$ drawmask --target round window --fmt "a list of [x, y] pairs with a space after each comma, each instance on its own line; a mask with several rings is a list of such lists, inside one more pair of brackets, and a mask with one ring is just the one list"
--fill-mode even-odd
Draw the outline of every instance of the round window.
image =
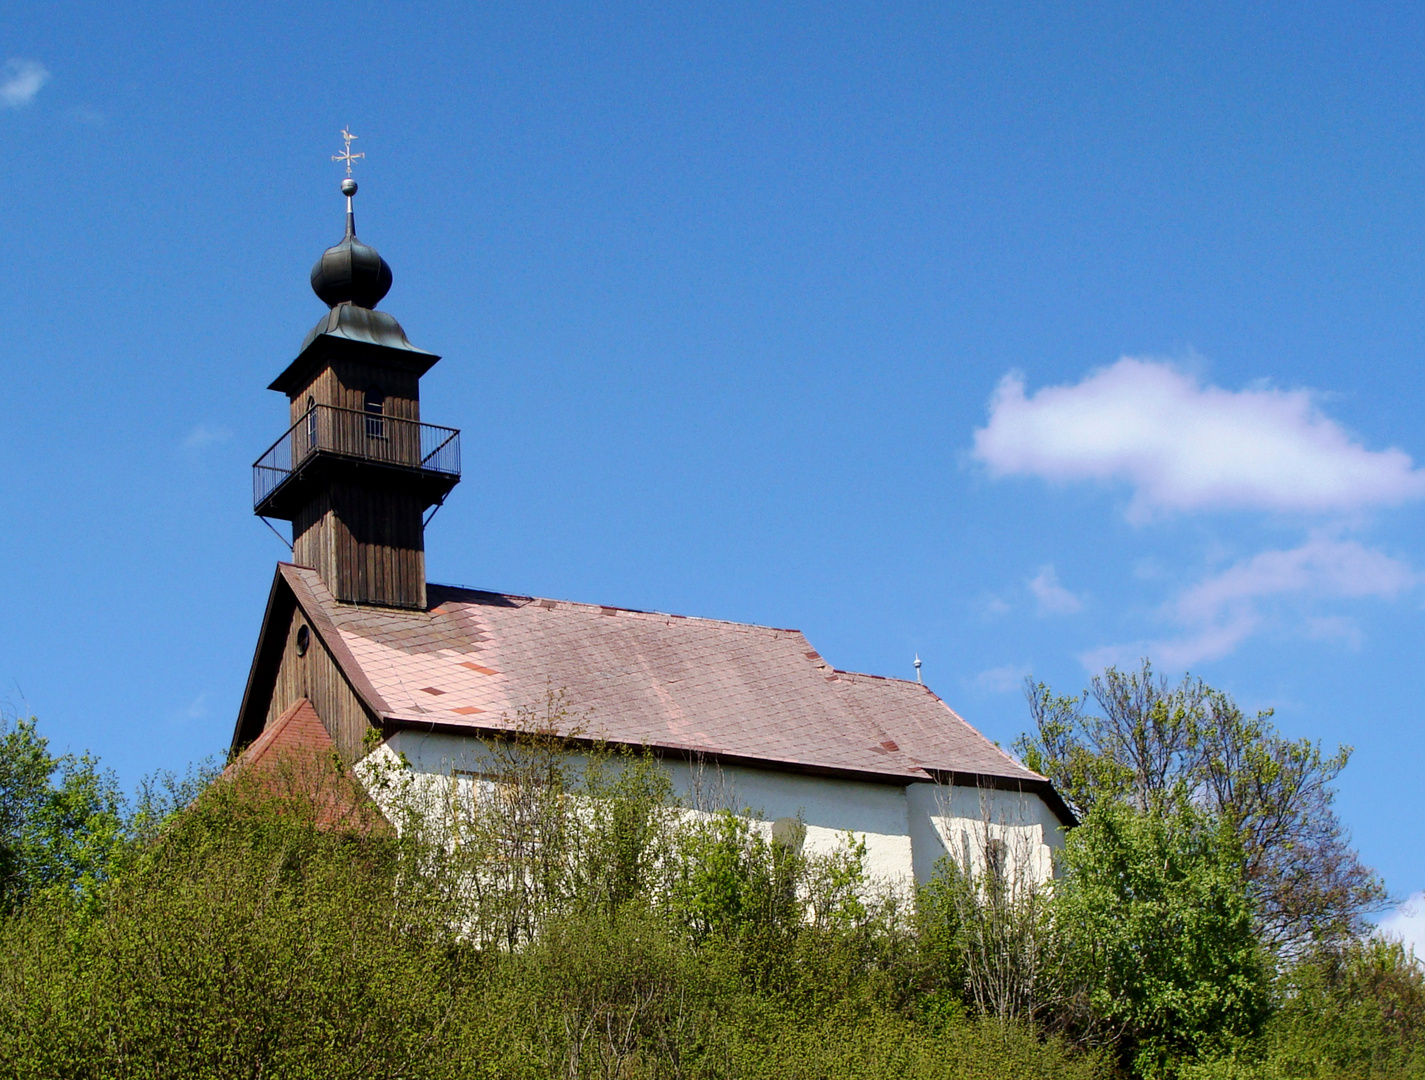
[[308, 626], [304, 624], [300, 626], [296, 634], [296, 646], [298, 655], [303, 657], [307, 653], [310, 643], [310, 632]]

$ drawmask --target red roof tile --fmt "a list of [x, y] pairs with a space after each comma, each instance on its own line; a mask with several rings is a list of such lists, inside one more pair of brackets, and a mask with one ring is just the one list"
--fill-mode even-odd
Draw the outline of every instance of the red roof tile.
[[292, 753], [325, 755], [335, 751], [335, 746], [309, 699], [301, 698], [286, 710], [254, 740], [232, 764], [230, 769], [254, 765]]

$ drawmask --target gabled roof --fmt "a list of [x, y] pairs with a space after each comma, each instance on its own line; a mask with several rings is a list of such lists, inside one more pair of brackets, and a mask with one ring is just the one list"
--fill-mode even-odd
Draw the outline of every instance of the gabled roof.
[[229, 764], [227, 771], [231, 772], [247, 767], [259, 767], [289, 755], [325, 756], [335, 752], [335, 745], [308, 699], [301, 698], [289, 707]]
[[1035, 790], [1068, 823], [1073, 819], [1047, 781], [992, 744], [921, 683], [838, 671], [821, 658], [800, 631], [432, 585], [427, 612], [342, 604], [335, 601], [315, 571], [282, 563], [268, 613], [287, 607], [279, 593], [289, 590], [367, 708], [387, 724], [477, 734], [510, 729], [519, 709], [541, 705], [550, 690], [564, 692], [586, 736], [687, 757], [702, 755], [726, 762], [903, 783], [931, 779]]

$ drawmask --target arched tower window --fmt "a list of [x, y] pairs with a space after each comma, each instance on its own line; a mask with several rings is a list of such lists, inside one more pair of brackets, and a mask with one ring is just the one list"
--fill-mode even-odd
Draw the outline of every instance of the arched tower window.
[[366, 433], [369, 437], [385, 438], [384, 409], [384, 396], [379, 388], [373, 387], [365, 392]]
[[318, 442], [318, 423], [314, 397], [309, 396], [306, 403], [306, 421], [307, 443], [308, 449], [316, 449]]

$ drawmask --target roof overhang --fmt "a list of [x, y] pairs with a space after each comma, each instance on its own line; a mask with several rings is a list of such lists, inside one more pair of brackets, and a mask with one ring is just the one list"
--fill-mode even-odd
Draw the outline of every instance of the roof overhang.
[[363, 308], [347, 303], [332, 308], [305, 337], [299, 354], [270, 385], [269, 389], [290, 394], [297, 392], [320, 366], [336, 356], [377, 362], [410, 370], [418, 377], [424, 374], [440, 359], [439, 355], [417, 348], [411, 344], [397, 321], [387, 313]]

